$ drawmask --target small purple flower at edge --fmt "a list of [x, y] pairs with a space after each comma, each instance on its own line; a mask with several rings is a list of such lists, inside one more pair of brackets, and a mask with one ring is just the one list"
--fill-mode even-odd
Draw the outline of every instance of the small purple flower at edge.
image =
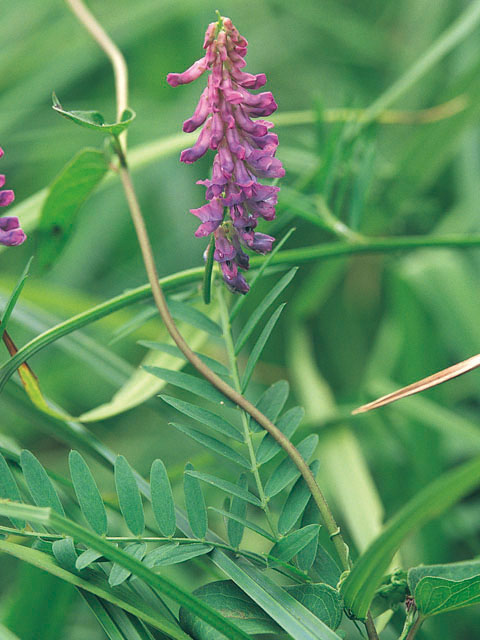
[[259, 178], [281, 178], [285, 173], [280, 161], [275, 157], [278, 141], [277, 135], [271, 132], [272, 123], [263, 119], [251, 120], [270, 116], [278, 108], [271, 92], [253, 94], [249, 91], [261, 88], [266, 82], [265, 74], [254, 75], [244, 72], [247, 43], [228, 18], [223, 17], [207, 27], [204, 45], [207, 54], [182, 73], [169, 73], [166, 81], [173, 87], [194, 81], [206, 71], [212, 70], [193, 116], [183, 123], [184, 132], [192, 132], [204, 125], [194, 146], [181, 152], [180, 160], [189, 164], [195, 162], [211, 148], [217, 152], [213, 162], [212, 177], [198, 182], [206, 187], [206, 205], [190, 211], [202, 221], [195, 234], [198, 238], [213, 234], [215, 243], [214, 259], [220, 264], [224, 280], [232, 291], [244, 294], [248, 292], [249, 286], [240, 271], [249, 269], [249, 258], [241, 246], [262, 254], [270, 252], [275, 238], [255, 231], [259, 219], [274, 220], [279, 187], [259, 183]]
[[[18, 218], [13, 216], [0, 217], [0, 244], [7, 246], [14, 246], [22, 244], [26, 240], [26, 235], [20, 227]], [[11, 190], [1, 190], [5, 183], [5, 176], [0, 174], [0, 207], [7, 207], [14, 199], [14, 192]], [[2, 157], [4, 153], [3, 149], [0, 148], [0, 157]]]

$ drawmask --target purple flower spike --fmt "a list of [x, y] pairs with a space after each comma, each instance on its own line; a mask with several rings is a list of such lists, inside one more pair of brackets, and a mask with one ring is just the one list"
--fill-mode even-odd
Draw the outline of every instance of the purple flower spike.
[[285, 173], [281, 163], [275, 156], [279, 138], [270, 131], [274, 124], [260, 118], [269, 117], [278, 107], [271, 92], [250, 93], [266, 85], [266, 76], [262, 73], [254, 75], [244, 71], [248, 43], [228, 18], [223, 17], [208, 26], [204, 43], [205, 55], [184, 72], [167, 74], [167, 82], [173, 87], [191, 82], [210, 69], [207, 86], [203, 92], [193, 116], [183, 123], [184, 132], [192, 132], [203, 125], [203, 129], [193, 147], [182, 151], [180, 161], [192, 164], [210, 149], [216, 151], [211, 178], [196, 182], [205, 186], [207, 204], [190, 211], [202, 221], [194, 235], [201, 237], [213, 234], [215, 245], [214, 258], [220, 265], [225, 283], [234, 292], [245, 294], [250, 288], [239, 270], [248, 270], [250, 260], [241, 245], [262, 254], [270, 252], [275, 238], [255, 231], [259, 218], [274, 220], [279, 188], [259, 183], [259, 178], [282, 178]]
[[[0, 217], [0, 244], [7, 246], [16, 246], [21, 244], [26, 240], [26, 235], [20, 226], [19, 219], [13, 216], [7, 216], [5, 217]], [[0, 190], [0, 207], [7, 207], [14, 199], [14, 192], [11, 190]], [[0, 188], [5, 184], [5, 176], [0, 174]], [[4, 151], [0, 147], [0, 158], [4, 155]]]

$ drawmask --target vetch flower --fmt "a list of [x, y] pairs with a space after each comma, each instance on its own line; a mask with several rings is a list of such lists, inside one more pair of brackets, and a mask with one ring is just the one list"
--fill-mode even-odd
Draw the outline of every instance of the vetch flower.
[[[12, 216], [0, 217], [0, 244], [7, 246], [14, 246], [22, 244], [26, 240], [26, 235], [20, 227], [19, 221], [17, 217]], [[7, 207], [14, 199], [14, 192], [11, 190], [1, 190], [5, 183], [5, 176], [0, 174], [0, 207]], [[0, 147], [0, 157], [4, 156], [4, 151]]]
[[271, 251], [275, 238], [255, 231], [259, 219], [274, 220], [279, 187], [261, 184], [258, 179], [281, 178], [285, 173], [281, 163], [275, 156], [279, 138], [270, 131], [274, 124], [264, 119], [276, 111], [277, 105], [271, 92], [250, 93], [266, 85], [266, 77], [263, 73], [255, 75], [243, 71], [248, 42], [239, 33], [229, 18], [223, 17], [208, 26], [204, 43], [205, 55], [184, 72], [167, 74], [167, 82], [173, 87], [193, 82], [209, 69], [207, 88], [203, 91], [193, 116], [184, 122], [183, 131], [192, 132], [203, 126], [195, 145], [181, 152], [180, 161], [192, 164], [210, 149], [216, 150], [211, 178], [196, 182], [205, 186], [207, 204], [190, 211], [202, 221], [195, 234], [198, 238], [213, 234], [215, 245], [214, 258], [220, 265], [224, 280], [232, 291], [245, 294], [250, 288], [239, 270], [248, 270], [249, 259], [242, 246], [261, 254]]

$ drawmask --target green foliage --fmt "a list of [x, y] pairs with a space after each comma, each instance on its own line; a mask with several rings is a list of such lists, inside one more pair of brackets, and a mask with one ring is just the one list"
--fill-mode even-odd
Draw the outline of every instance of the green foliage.
[[176, 529], [176, 525], [175, 510], [171, 486], [164, 463], [158, 459], [153, 462], [151, 469], [150, 478], [152, 505], [155, 518], [160, 530], [164, 536], [173, 536]]
[[37, 228], [38, 249], [37, 254], [37, 262], [42, 269], [51, 268], [63, 250], [72, 235], [79, 210], [83, 203], [88, 199], [104, 178], [108, 171], [107, 160], [103, 152], [88, 148], [77, 153], [56, 178], [48, 189], [48, 193], [43, 205]]
[[143, 505], [135, 477], [130, 466], [127, 461], [123, 456], [118, 456], [115, 462], [115, 483], [119, 501], [119, 505], [128, 527], [133, 534], [138, 536], [143, 533], [145, 525]]
[[105, 123], [105, 118], [100, 112], [92, 110], [76, 110], [68, 111], [63, 108], [54, 92], [52, 96], [53, 104], [53, 108], [56, 112], [80, 126], [95, 130], [95, 131], [117, 136], [120, 134], [132, 123], [136, 116], [135, 112], [131, 109], [127, 108], [122, 113], [119, 121], [111, 124]]
[[185, 505], [190, 525], [194, 535], [201, 539], [205, 538], [208, 524], [207, 511], [203, 494], [199, 480], [196, 476], [192, 474], [194, 468], [192, 464], [188, 463], [185, 467], [184, 482]]
[[94, 479], [83, 457], [76, 451], [70, 451], [69, 460], [70, 473], [78, 501], [87, 521], [94, 531], [100, 535], [105, 535], [107, 532], [107, 518], [105, 508], [101, 497]]

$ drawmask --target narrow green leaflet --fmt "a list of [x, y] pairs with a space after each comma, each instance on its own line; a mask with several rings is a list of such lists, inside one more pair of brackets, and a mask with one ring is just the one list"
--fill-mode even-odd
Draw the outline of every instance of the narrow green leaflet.
[[8, 322], [18, 299], [22, 291], [29, 274], [29, 270], [33, 257], [31, 257], [27, 263], [5, 306], [0, 318], [0, 336], [7, 328]]
[[168, 307], [172, 316], [176, 319], [180, 320], [212, 335], [218, 337], [222, 337], [222, 330], [220, 326], [203, 313], [194, 307], [186, 303], [177, 300], [169, 299], [168, 302]]
[[260, 320], [269, 307], [289, 284], [295, 275], [298, 267], [294, 267], [283, 276], [280, 280], [267, 294], [249, 317], [238, 337], [235, 346], [235, 353], [238, 354], [244, 346]]
[[290, 560], [314, 539], [318, 536], [320, 525], [316, 524], [311, 524], [294, 531], [282, 538], [273, 546], [269, 552], [270, 555], [284, 562], [288, 562]]
[[242, 435], [237, 428], [236, 428], [223, 418], [212, 412], [188, 402], [166, 395], [160, 395], [161, 398], [170, 405], [186, 415], [222, 434], [239, 442], [243, 443], [244, 439]]
[[216, 487], [225, 492], [233, 496], [236, 496], [261, 508], [262, 505], [261, 501], [255, 496], [247, 490], [240, 487], [230, 482], [209, 474], [187, 470], [186, 474], [198, 479], [206, 483]]
[[[7, 499], [16, 502], [22, 502], [22, 500], [15, 480], [5, 459], [0, 452], [0, 498]], [[25, 521], [14, 517], [11, 521], [14, 527], [21, 529], [25, 528]]]
[[408, 571], [408, 583], [410, 591], [414, 597], [417, 609], [422, 616], [431, 616], [453, 610], [480, 603], [480, 560], [440, 565], [422, 566], [413, 568]]
[[[294, 407], [287, 411], [276, 423], [277, 428], [285, 434], [289, 440], [290, 440], [303, 419], [305, 414], [303, 407]], [[281, 447], [270, 434], [267, 433], [259, 445], [256, 454], [257, 462], [262, 465], [272, 459], [275, 455], [281, 451]]]
[[175, 508], [172, 491], [166, 468], [162, 460], [156, 459], [153, 463], [151, 468], [150, 479], [152, 506], [155, 519], [163, 536], [173, 536], [176, 530], [176, 525]]
[[[108, 581], [111, 587], [115, 587], [118, 586], [128, 579], [131, 574], [130, 570], [117, 564], [114, 564], [109, 574]], [[145, 555], [147, 547], [146, 543], [138, 543], [134, 542], [128, 544], [123, 548], [123, 552], [141, 561]]]
[[141, 327], [154, 317], [158, 315], [158, 310], [154, 307], [149, 306], [141, 311], [136, 315], [118, 328], [114, 331], [111, 338], [108, 343], [109, 347], [123, 339]]
[[[290, 389], [288, 381], [280, 380], [270, 386], [262, 395], [256, 405], [257, 408], [268, 418], [275, 423], [283, 408], [288, 398]], [[253, 429], [259, 432], [263, 431], [263, 427], [262, 427], [252, 420], [251, 424]]]
[[286, 304], [287, 303], [282, 303], [272, 315], [265, 326], [260, 335], [251, 352], [246, 365], [242, 381], [242, 392], [244, 392], [248, 385], [256, 365], [271, 334]]
[[241, 454], [237, 452], [229, 446], [214, 438], [197, 430], [178, 423], [171, 423], [169, 424], [213, 452], [226, 458], [232, 462], [240, 466], [249, 470], [251, 469], [251, 462]]
[[[276, 495], [286, 487], [291, 482], [299, 477], [300, 473], [296, 466], [290, 458], [286, 458], [278, 465], [269, 478], [265, 486], [265, 492], [268, 497], [272, 497]], [[319, 437], [315, 434], [311, 434], [298, 444], [297, 449], [307, 463], [317, 447]]]
[[208, 524], [207, 511], [203, 494], [198, 478], [193, 475], [194, 471], [194, 466], [187, 462], [185, 467], [184, 482], [184, 491], [186, 510], [191, 528], [195, 536], [201, 539], [205, 537]]
[[205, 380], [192, 375], [181, 372], [170, 370], [158, 367], [144, 366], [145, 371], [171, 384], [184, 389], [214, 403], [224, 406], [234, 406], [234, 403], [228, 399], [209, 383]]
[[244, 527], [249, 529], [255, 532], [261, 536], [271, 541], [271, 542], [275, 542], [275, 538], [269, 533], [265, 530], [254, 523], [243, 518], [231, 512], [228, 512], [222, 509], [212, 507], [207, 508], [221, 515], [227, 519], [234, 521], [240, 524]]
[[[310, 570], [316, 559], [319, 546], [318, 536], [317, 538], [315, 538], [298, 553], [296, 559], [296, 563], [299, 569], [306, 571]], [[301, 528], [310, 524], [318, 524], [320, 520], [320, 515], [317, 506], [312, 496], [310, 497], [302, 516], [301, 523]], [[320, 581], [326, 582], [329, 584], [333, 583], [320, 578]], [[338, 580], [332, 584], [336, 585]], [[299, 479], [295, 486], [301, 480]]]
[[[156, 350], [169, 354], [182, 360], [186, 360], [184, 355], [177, 346], [159, 342], [147, 341], [142, 340], [137, 343], [149, 349]], [[210, 357], [200, 353], [196, 352], [196, 355], [216, 373], [221, 376], [229, 377], [230, 373], [225, 365]]]
[[92, 549], [87, 549], [79, 555], [76, 561], [76, 569], [80, 571], [84, 569], [94, 562], [98, 559], [102, 557], [102, 553]]
[[174, 544], [164, 545], [150, 552], [145, 559], [145, 564], [150, 568], [158, 566], [167, 566], [182, 563], [191, 559], [208, 553], [213, 550], [213, 546], [208, 544], [186, 543], [184, 544]]
[[96, 596], [78, 587], [78, 591], [87, 605], [91, 610], [102, 627], [106, 635], [109, 640], [125, 640], [126, 637], [111, 614], [109, 612], [107, 603]]
[[[237, 496], [233, 496], [230, 505], [229, 513], [235, 516], [240, 520], [229, 519], [227, 521], [227, 533], [230, 543], [234, 548], [238, 548], [242, 539], [245, 525], [240, 521], [245, 520], [247, 511], [247, 502]], [[247, 490], [248, 488], [248, 478], [246, 474], [242, 473], [239, 477], [237, 483], [240, 488]]]
[[[277, 525], [279, 533], [284, 535], [291, 530], [304, 511], [309, 501], [311, 494], [309, 489], [303, 477], [300, 477], [294, 485], [288, 496], [281, 513]], [[316, 476], [320, 465], [319, 461], [315, 460], [310, 466], [313, 475]]]
[[122, 114], [119, 121], [114, 123], [105, 123], [105, 118], [100, 112], [92, 110], [76, 110], [68, 111], [63, 108], [54, 92], [52, 98], [53, 104], [52, 108], [58, 113], [78, 125], [101, 132], [117, 136], [123, 131], [132, 123], [136, 116], [135, 112], [129, 108], [125, 109]]
[[145, 525], [143, 505], [135, 477], [131, 468], [124, 456], [118, 456], [115, 462], [114, 471], [115, 483], [121, 511], [126, 523], [132, 534], [138, 536], [143, 534]]
[[[131, 571], [133, 575], [145, 581], [149, 586], [163, 594], [167, 595], [179, 604], [187, 607], [212, 626], [222, 632], [231, 640], [248, 640], [248, 636], [190, 593], [177, 585], [173, 581], [166, 577], [153, 572], [142, 563], [93, 532], [82, 527], [70, 520], [59, 515], [51, 509], [41, 508], [0, 501], [0, 515], [18, 517], [52, 528], [62, 534], [72, 536], [77, 543], [82, 543], [93, 549], [101, 552], [105, 557]], [[8, 543], [0, 540], [0, 551], [5, 549]], [[64, 572], [73, 578], [78, 578], [67, 572]], [[160, 628], [157, 621], [155, 627]], [[57, 571], [62, 571], [57, 565]], [[76, 583], [70, 578], [69, 582]], [[174, 639], [178, 636], [171, 634]], [[11, 545], [12, 548], [20, 545]]]
[[69, 455], [69, 462], [70, 472], [76, 495], [82, 511], [87, 521], [94, 531], [100, 535], [106, 535], [107, 531], [107, 517], [104, 504], [93, 476], [87, 464], [79, 452], [72, 450]]
[[0, 540], [0, 551], [6, 553], [35, 566], [61, 579], [120, 607], [136, 616], [154, 627], [163, 631], [176, 640], [190, 640], [188, 636], [170, 621], [166, 619], [131, 592], [127, 593], [121, 589], [111, 590], [106, 580], [95, 573], [90, 571], [87, 579], [61, 568], [50, 555], [24, 546]]
[[480, 484], [480, 456], [441, 476], [416, 494], [385, 526], [382, 532], [359, 558], [350, 573], [343, 582], [341, 589], [346, 605], [360, 620], [365, 618], [374, 595], [395, 553], [403, 541], [411, 532], [443, 512]]
[[76, 563], [78, 557], [76, 552], [74, 543], [72, 537], [68, 537], [63, 539], [54, 541], [52, 545], [52, 551], [55, 558], [60, 566], [68, 571], [75, 573], [77, 572]]
[[62, 170], [50, 186], [47, 197], [43, 205], [41, 214], [37, 229], [38, 247], [37, 260], [40, 267], [46, 269], [52, 266], [64, 248], [72, 233], [79, 209], [103, 179], [109, 170], [104, 153], [95, 149], [86, 148], [76, 154], [73, 158]]
[[57, 493], [44, 468], [35, 456], [29, 450], [23, 450], [20, 455], [20, 462], [24, 476], [30, 492], [35, 503], [40, 507], [50, 507], [60, 515], [64, 515], [64, 510]]

